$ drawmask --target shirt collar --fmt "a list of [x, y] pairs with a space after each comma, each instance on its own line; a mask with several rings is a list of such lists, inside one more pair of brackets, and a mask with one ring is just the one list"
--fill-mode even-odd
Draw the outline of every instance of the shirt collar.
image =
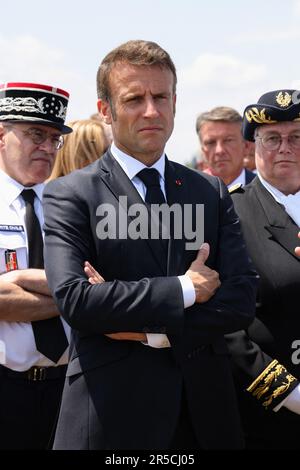
[[[24, 186], [12, 178], [2, 170], [0, 168], [0, 177], [1, 197], [6, 201], [8, 205], [12, 204], [19, 196], [23, 189], [30, 189], [27, 187], [25, 188]], [[34, 190], [40, 201], [42, 201], [42, 197], [45, 184], [41, 183], [42, 184], [37, 184], [29, 188]]]
[[281, 203], [285, 195], [281, 192], [275, 187], [273, 186], [264, 179], [259, 172], [260, 171], [257, 171], [257, 175], [262, 184], [273, 197], [277, 202]]
[[266, 181], [258, 172], [257, 174], [262, 184], [278, 203], [282, 204], [289, 216], [293, 219], [296, 224], [300, 227], [300, 190], [295, 194], [286, 195], [281, 192], [275, 187]]
[[228, 189], [233, 186], [237, 184], [242, 184], [244, 186], [246, 183], [246, 176], [245, 169], [243, 169], [237, 178], [233, 180], [230, 184], [227, 185]]
[[111, 152], [113, 156], [122, 168], [123, 170], [129, 178], [131, 180], [136, 176], [138, 172], [145, 168], [152, 168], [157, 170], [164, 182], [165, 176], [164, 177], [165, 170], [165, 153], [163, 153], [159, 159], [150, 167], [148, 167], [144, 164], [133, 157], [125, 153], [116, 147], [117, 146], [112, 142], [111, 148]]

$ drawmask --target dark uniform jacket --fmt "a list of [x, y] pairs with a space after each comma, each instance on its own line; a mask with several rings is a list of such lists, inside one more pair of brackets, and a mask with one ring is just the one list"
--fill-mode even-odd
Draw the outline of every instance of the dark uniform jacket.
[[293, 252], [299, 241], [297, 237], [299, 228], [289, 216], [282, 205], [277, 202], [261, 183], [257, 177], [248, 186], [233, 189], [231, 193], [236, 212], [238, 213], [249, 254], [260, 277], [260, 281], [257, 301], [256, 318], [246, 332], [240, 332], [227, 337], [229, 347], [232, 354], [237, 386], [241, 402], [241, 409], [246, 431], [251, 436], [273, 442], [277, 441], [282, 445], [295, 445], [300, 449], [299, 434], [300, 416], [282, 408], [276, 413], [272, 411], [297, 385], [300, 374], [300, 354], [296, 352], [300, 347], [300, 312], [299, 308], [300, 282], [300, 260]]

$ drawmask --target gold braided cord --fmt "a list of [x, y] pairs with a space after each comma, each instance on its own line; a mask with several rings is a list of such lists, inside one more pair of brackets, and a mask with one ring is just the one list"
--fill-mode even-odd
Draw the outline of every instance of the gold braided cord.
[[260, 111], [255, 107], [250, 108], [245, 114], [246, 118], [250, 124], [253, 121], [259, 124], [271, 124], [276, 123], [279, 121], [273, 120], [272, 120], [270, 116], [266, 117], [265, 112], [265, 108]]
[[290, 374], [289, 374], [286, 376], [287, 382], [283, 382], [281, 386], [277, 387], [272, 393], [262, 404], [265, 408], [268, 408], [274, 399], [286, 392], [290, 386], [291, 383], [296, 380], [296, 378]]
[[263, 371], [250, 385], [247, 389], [248, 392], [252, 392], [265, 376], [268, 375], [271, 370], [278, 362], [277, 360], [273, 360]]

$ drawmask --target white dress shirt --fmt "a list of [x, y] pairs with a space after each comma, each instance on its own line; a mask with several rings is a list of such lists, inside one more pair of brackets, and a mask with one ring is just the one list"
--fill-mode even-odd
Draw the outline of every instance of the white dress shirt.
[[[142, 181], [135, 175], [145, 168], [149, 168], [141, 162], [130, 156], [118, 149], [114, 143], [111, 144], [111, 153], [129, 178], [139, 193], [143, 200], [145, 200], [146, 191], [146, 187]], [[190, 278], [185, 275], [178, 276], [182, 289], [184, 304], [184, 308], [187, 308], [191, 306], [195, 303], [196, 296], [193, 284]], [[165, 334], [158, 334], [150, 333], [152, 334], [147, 334], [148, 346], [159, 348], [170, 347], [169, 340]], [[155, 164], [150, 168], [155, 169], [159, 172], [161, 188], [165, 197], [166, 197], [164, 172], [165, 172], [165, 154], [163, 154]]]
[[[6, 272], [5, 253], [7, 249], [15, 250], [19, 269], [28, 269], [28, 257], [27, 240], [25, 224], [25, 203], [23, 199], [20, 195], [24, 188], [21, 184], [15, 181], [4, 172], [0, 170], [0, 275]], [[36, 348], [32, 327], [30, 322], [8, 322], [0, 320], [0, 357], [4, 366], [16, 371], [23, 371], [27, 370], [33, 366], [54, 366], [66, 364], [68, 360], [68, 351], [66, 350], [58, 363], [54, 363], [39, 352]], [[38, 197], [35, 198], [34, 205], [35, 211], [42, 227], [44, 221], [41, 202], [44, 184], [38, 184], [32, 187]], [[68, 338], [70, 337], [70, 328], [63, 320], [63, 324]]]
[[284, 206], [285, 209], [288, 214], [300, 228], [300, 191], [294, 194], [285, 195], [276, 188], [269, 183], [261, 176], [259, 172], [257, 172], [257, 175], [263, 185], [276, 201]]

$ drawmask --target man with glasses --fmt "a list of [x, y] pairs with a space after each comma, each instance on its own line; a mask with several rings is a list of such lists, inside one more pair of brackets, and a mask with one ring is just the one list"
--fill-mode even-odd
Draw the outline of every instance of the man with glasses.
[[230, 335], [228, 339], [233, 357], [238, 385], [243, 387], [246, 392], [240, 394], [241, 409], [249, 448], [278, 449], [299, 449], [300, 398], [299, 373], [300, 352], [299, 348], [300, 340], [299, 294], [300, 286], [300, 261], [297, 255], [298, 235], [300, 223], [300, 103], [293, 98], [299, 93], [294, 90], [279, 90], [266, 93], [254, 104], [247, 106], [244, 113], [243, 124], [244, 139], [255, 141], [257, 176], [249, 185], [235, 189], [232, 194], [235, 207], [240, 219], [249, 254], [260, 277], [260, 284], [257, 301], [256, 319], [246, 332], [241, 332]]
[[43, 223], [42, 196], [45, 181], [50, 175], [58, 149], [63, 145], [63, 135], [73, 130], [64, 125], [69, 94], [65, 91], [45, 85], [26, 83], [7, 83], [0, 86], [0, 292], [0, 343], [2, 347], [2, 362], [0, 369], [0, 449], [45, 449], [49, 445], [53, 432], [62, 392], [67, 363], [68, 329], [60, 317], [49, 290], [43, 264], [43, 241], [41, 227]]

